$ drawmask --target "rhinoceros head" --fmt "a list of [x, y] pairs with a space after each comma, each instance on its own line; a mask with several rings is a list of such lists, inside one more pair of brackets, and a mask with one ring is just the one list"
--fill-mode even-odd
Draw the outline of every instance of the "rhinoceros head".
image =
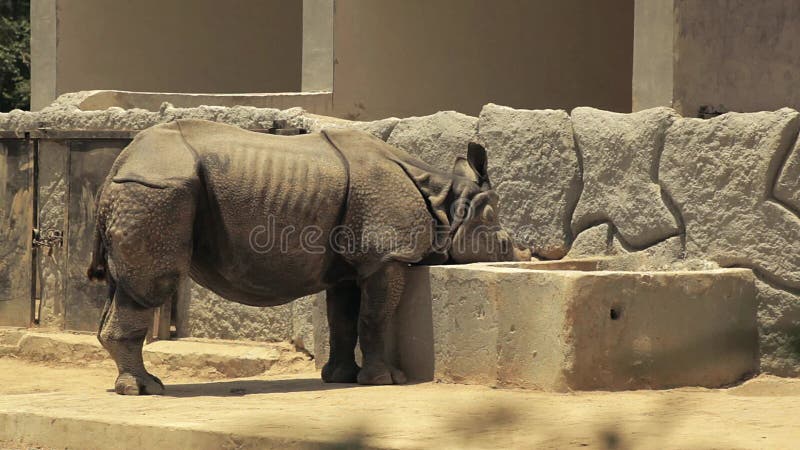
[[508, 261], [530, 261], [531, 251], [515, 243], [509, 233], [501, 227], [499, 197], [492, 188], [487, 171], [488, 161], [485, 149], [479, 144], [469, 143], [467, 158], [460, 157], [456, 160], [453, 170], [453, 184], [452, 189], [455, 199], [450, 205], [452, 240], [449, 252], [450, 259], [457, 263]]

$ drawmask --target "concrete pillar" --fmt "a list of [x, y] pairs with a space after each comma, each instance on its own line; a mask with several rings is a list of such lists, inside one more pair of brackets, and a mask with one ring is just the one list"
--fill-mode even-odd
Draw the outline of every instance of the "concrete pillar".
[[672, 106], [673, 84], [674, 0], [636, 0], [635, 4], [634, 25], [634, 43], [632, 101], [633, 112], [657, 106]]
[[30, 0], [31, 30], [31, 111], [39, 110], [49, 105], [57, 96], [56, 74], [57, 62], [57, 0]]
[[334, 0], [303, 0], [303, 31], [302, 54], [302, 75], [301, 88], [303, 92], [314, 91], [332, 91], [333, 87], [333, 22]]

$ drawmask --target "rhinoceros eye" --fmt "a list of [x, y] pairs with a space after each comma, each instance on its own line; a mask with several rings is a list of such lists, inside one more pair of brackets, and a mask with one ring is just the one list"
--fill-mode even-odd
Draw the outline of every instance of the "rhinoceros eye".
[[496, 219], [496, 215], [494, 210], [491, 205], [487, 205], [483, 210], [481, 214], [483, 222], [489, 223], [493, 223]]

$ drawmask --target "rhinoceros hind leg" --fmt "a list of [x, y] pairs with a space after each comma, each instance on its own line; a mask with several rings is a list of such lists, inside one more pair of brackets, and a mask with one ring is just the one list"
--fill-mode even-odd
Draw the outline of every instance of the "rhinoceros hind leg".
[[359, 340], [364, 357], [364, 364], [357, 378], [358, 383], [370, 385], [402, 384], [407, 381], [404, 372], [392, 366], [386, 361], [385, 338], [385, 333], [399, 302], [405, 286], [406, 264], [398, 262], [390, 262], [375, 273], [361, 281], [362, 297], [358, 328]]
[[121, 288], [117, 287], [102, 316], [98, 338], [102, 345], [109, 351], [117, 366], [119, 375], [115, 383], [115, 392], [122, 395], [131, 395], [162, 394], [164, 390], [164, 385], [158, 378], [152, 375], [145, 369], [142, 356], [142, 347], [153, 312], [153, 308], [143, 307], [136, 302]]
[[330, 334], [330, 352], [329, 359], [322, 370], [322, 380], [328, 383], [355, 383], [360, 369], [355, 360], [354, 352], [357, 340], [357, 327], [360, 305], [360, 291], [355, 282], [345, 282], [326, 291], [327, 312]]

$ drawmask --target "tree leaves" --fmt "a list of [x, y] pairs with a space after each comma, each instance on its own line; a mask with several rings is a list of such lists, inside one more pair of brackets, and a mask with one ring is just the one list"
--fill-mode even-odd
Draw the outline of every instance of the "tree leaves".
[[0, 111], [8, 111], [17, 108], [26, 110], [30, 108], [30, 37], [29, 0], [0, 0]]

